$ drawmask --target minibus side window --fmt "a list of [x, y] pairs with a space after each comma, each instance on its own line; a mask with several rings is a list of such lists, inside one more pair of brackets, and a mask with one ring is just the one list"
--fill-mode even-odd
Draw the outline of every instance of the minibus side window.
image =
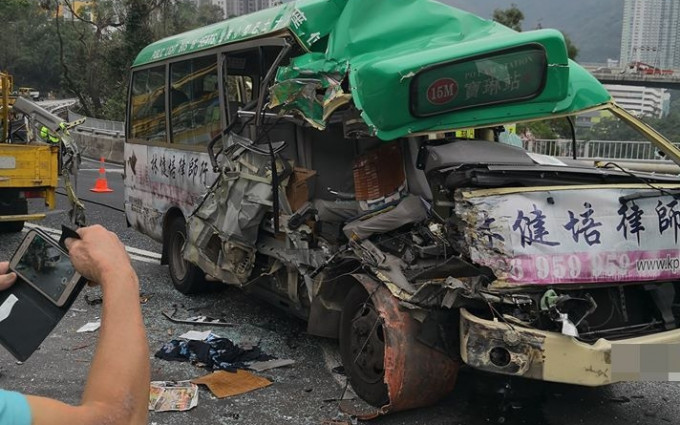
[[170, 85], [170, 99], [172, 138], [172, 143], [187, 145], [207, 145], [212, 138], [220, 132], [220, 114], [219, 83], [217, 71], [217, 55], [211, 55], [204, 57], [191, 59], [171, 64], [170, 69], [171, 78]]
[[166, 137], [165, 114], [165, 65], [156, 67], [135, 71], [132, 78], [130, 123], [129, 134], [132, 141], [148, 141], [165, 142]]

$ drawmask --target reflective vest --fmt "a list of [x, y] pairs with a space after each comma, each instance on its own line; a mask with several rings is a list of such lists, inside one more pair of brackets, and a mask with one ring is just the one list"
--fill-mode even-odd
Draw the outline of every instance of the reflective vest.
[[51, 143], [59, 143], [60, 139], [59, 137], [52, 134], [46, 126], [42, 126], [40, 130], [40, 137], [45, 141]]

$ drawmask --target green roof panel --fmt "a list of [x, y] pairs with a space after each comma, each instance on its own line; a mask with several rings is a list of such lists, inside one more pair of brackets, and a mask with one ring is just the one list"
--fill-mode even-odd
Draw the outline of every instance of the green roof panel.
[[302, 46], [311, 51], [316, 49], [316, 44], [324, 40], [333, 26], [344, 5], [345, 0], [299, 0], [259, 11], [254, 13], [233, 18], [207, 26], [165, 38], [151, 44], [143, 49], [138, 55], [133, 63], [133, 67], [144, 65], [169, 58], [188, 54], [239, 41], [247, 40], [277, 33], [283, 31], [288, 31], [294, 35]]
[[287, 31], [309, 52], [294, 58], [277, 72], [277, 85], [272, 88], [272, 99], [285, 110], [300, 113], [317, 128], [323, 128], [327, 117], [340, 105], [350, 98], [373, 133], [382, 139], [389, 140], [415, 133], [461, 128], [547, 117], [587, 109], [609, 101], [610, 96], [601, 84], [578, 64], [569, 60], [563, 35], [556, 30], [517, 32], [499, 24], [432, 0], [299, 0], [164, 39], [150, 45], [139, 54], [134, 65], [138, 66], [230, 43]]

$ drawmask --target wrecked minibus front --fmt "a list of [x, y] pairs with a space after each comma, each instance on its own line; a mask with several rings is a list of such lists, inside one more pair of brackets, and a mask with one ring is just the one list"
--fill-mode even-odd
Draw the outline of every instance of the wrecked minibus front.
[[[204, 289], [207, 278], [240, 287], [308, 320], [308, 333], [338, 339], [344, 366], [355, 391], [381, 414], [434, 403], [452, 389], [461, 363], [495, 373], [585, 385], [603, 385], [623, 378], [612, 371], [617, 347], [680, 342], [677, 326], [680, 272], [677, 244], [679, 177], [645, 172], [584, 156], [583, 142], [576, 139], [575, 115], [583, 113], [618, 117], [674, 164], [680, 164], [680, 154], [673, 144], [616, 105], [601, 84], [568, 57], [562, 34], [551, 30], [518, 32], [431, 0], [300, 0], [158, 41], [141, 51], [132, 69], [126, 134], [125, 207], [129, 224], [163, 243], [163, 257], [176, 288], [186, 294]], [[557, 157], [506, 143], [513, 124], [561, 118], [573, 130], [567, 157]]]

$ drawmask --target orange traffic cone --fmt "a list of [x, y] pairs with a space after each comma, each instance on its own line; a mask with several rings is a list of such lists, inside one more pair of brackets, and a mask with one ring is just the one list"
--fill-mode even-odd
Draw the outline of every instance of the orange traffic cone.
[[104, 159], [105, 158], [101, 157], [100, 162], [101, 163], [99, 171], [99, 177], [96, 181], [94, 187], [90, 189], [93, 192], [102, 193], [113, 192], [113, 190], [109, 188], [106, 176], [106, 171], [104, 165]]

